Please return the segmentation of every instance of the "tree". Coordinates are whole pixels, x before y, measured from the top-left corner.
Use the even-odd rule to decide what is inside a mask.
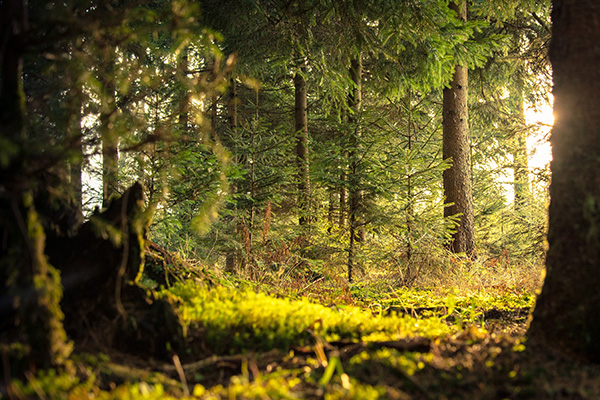
[[[545,170],[533,170],[527,166],[528,153],[526,136],[532,134],[538,127],[525,125],[524,107],[536,108],[549,102],[548,95],[551,81],[547,52],[549,40],[550,5],[545,2],[501,1],[492,0],[482,3],[472,4],[469,10],[473,18],[488,18],[495,22],[483,28],[476,36],[480,40],[495,35],[501,35],[501,46],[495,49],[483,66],[469,69],[469,111],[474,212],[475,216],[475,240],[479,252],[483,254],[496,255],[506,252],[513,257],[538,263],[545,252],[545,236],[547,229],[547,185],[536,173],[546,174]],[[514,181],[515,201],[509,204],[506,200],[507,181]]]
[[[64,365],[72,348],[66,334],[79,322],[73,311],[85,303],[96,317],[103,312],[122,317],[135,309],[149,311],[149,299],[137,284],[143,272],[145,235],[154,207],[144,208],[142,185],[134,185],[102,212],[95,212],[83,226],[79,225],[80,201],[71,189],[80,190],[80,164],[91,164],[84,157],[102,154],[101,143],[108,136],[115,152],[118,143],[125,163],[146,159],[152,148],[161,150],[163,186],[179,172],[174,170],[186,162],[185,151],[191,135],[178,128],[187,110],[180,110],[176,82],[181,83],[192,99],[222,91],[227,62],[209,72],[196,71],[194,79],[185,79],[175,64],[178,51],[189,43],[205,51],[206,59],[212,59],[218,51],[213,45],[214,36],[203,30],[194,17],[198,12],[193,2],[179,1],[175,10],[171,2],[94,4],[90,2],[53,2],[12,0],[0,4],[0,195],[0,290],[5,296],[2,308],[3,334],[25,340],[28,350],[27,367],[47,367]],[[206,134],[200,150],[188,158],[202,165],[191,172],[211,172],[209,176],[198,176],[197,182],[212,186],[202,211],[214,216],[214,205],[226,191],[221,171],[227,157]],[[134,173],[127,171],[127,181],[145,180],[151,169],[146,163]],[[196,112],[189,131],[206,132],[200,122],[201,112]],[[150,124],[146,113],[156,99],[156,124]],[[178,155],[165,150],[173,143],[182,143]],[[121,339],[133,332],[124,324]],[[91,133],[82,146],[83,129]],[[171,331],[164,343],[179,334]],[[110,167],[110,173],[116,172],[116,160]],[[82,156],[82,149],[97,152]],[[167,351],[163,344],[152,350]],[[67,166],[72,166],[73,174],[69,177]],[[103,339],[111,341],[115,336],[107,335]],[[158,324],[166,325],[163,317]]]
[[[296,147],[296,154],[298,181],[298,188],[299,196],[298,201],[300,212],[299,223],[304,226],[308,224],[310,209],[310,190],[309,159],[309,141],[308,126],[307,103],[307,85],[302,71],[298,71],[294,77],[295,103],[295,125]]]
[[[451,159],[452,166],[444,172],[443,177],[445,198],[448,204],[444,210],[445,217],[458,216],[458,222],[450,247],[454,253],[465,253],[470,256],[474,251],[474,223],[471,172],[468,106],[468,71],[466,65],[456,64],[454,75],[449,87],[444,89],[443,102],[443,159]],[[467,13],[467,6],[466,1],[450,3],[450,8],[456,12],[459,18],[466,21]]]
[[[351,60],[351,65],[349,71],[353,86],[348,96],[348,107],[350,111],[349,121],[350,125],[350,147],[348,156],[349,166],[348,176],[349,192],[350,197],[348,210],[349,228],[348,265],[348,281],[352,283],[352,278],[353,269],[356,263],[355,255],[357,243],[364,241],[364,224],[361,220],[361,212],[364,208],[362,202],[363,193],[361,192],[360,171],[361,167],[359,150],[360,124],[362,101],[362,63],[360,57]]]
[[[100,96],[101,100],[100,111],[100,133],[102,144],[102,154],[103,166],[102,170],[103,192],[103,207],[107,207],[111,200],[118,192],[118,145],[119,141],[118,132],[114,127],[114,122],[116,117],[117,107],[115,80],[116,49],[105,43],[100,64],[105,68],[101,68],[98,72],[98,78],[102,85]]]
[[[63,366],[73,347],[68,343],[63,324],[63,315],[59,304],[63,293],[58,271],[48,262],[45,252],[46,236],[35,204],[36,184],[30,176],[33,172],[30,157],[49,157],[36,152],[36,147],[27,144],[33,141],[27,128],[25,94],[23,85],[24,43],[28,32],[27,1],[13,0],[0,4],[2,28],[0,41],[3,45],[0,54],[0,71],[2,79],[0,89],[0,140],[2,147],[0,158],[0,234],[4,239],[0,247],[0,286],[3,292],[22,299],[19,315],[25,335],[31,347],[29,357],[32,364],[45,368]]]
[[[553,37],[550,49],[550,56],[554,77],[554,106],[555,122],[551,137],[554,158],[551,163],[552,181],[550,187],[549,227],[545,282],[534,311],[529,333],[532,341],[541,342],[553,347],[582,355],[600,362],[600,321],[597,316],[600,305],[600,274],[598,270],[600,263],[600,156],[600,101],[598,97],[600,84],[600,4],[594,1],[566,0],[554,0],[552,13]]]

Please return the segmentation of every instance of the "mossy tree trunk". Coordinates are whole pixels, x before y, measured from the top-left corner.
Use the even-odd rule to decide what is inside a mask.
[[[471,164],[468,112],[468,71],[465,65],[456,65],[454,75],[449,87],[443,90],[443,160],[451,160],[452,166],[443,172],[443,179],[444,193],[447,205],[444,209],[444,217],[458,216],[458,223],[450,244],[450,249],[456,253],[464,253],[472,257],[474,250],[474,221],[472,191]],[[451,2],[449,7],[456,12],[459,18],[466,20],[467,14],[466,0]]]
[[[542,292],[538,299],[529,332],[530,340],[544,343],[555,348],[581,354],[598,362],[600,357],[600,257],[600,97],[600,3],[593,1],[567,0],[555,0],[552,14],[553,32],[550,54],[554,77],[554,106],[555,122],[551,137],[553,159],[551,164],[552,180],[550,188],[549,229],[548,236],[549,248],[546,261],[546,276]]]
[[[29,365],[46,368],[64,365],[71,351],[63,325],[63,314],[60,307],[62,290],[59,272],[48,263],[45,253],[45,234],[34,204],[34,191],[44,182],[37,182],[30,172],[37,157],[29,142],[25,119],[25,96],[22,77],[24,39],[27,29],[27,3],[22,0],[14,0],[0,3],[1,26],[0,41],[2,45],[0,56],[0,68],[2,79],[0,90],[0,139],[2,143],[0,170],[0,264],[1,289],[19,303],[16,320],[30,347]]]

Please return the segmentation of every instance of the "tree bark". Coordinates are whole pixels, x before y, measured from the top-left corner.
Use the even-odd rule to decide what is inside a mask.
[[[0,152],[4,152],[0,166],[0,245],[0,290],[18,300],[9,305],[3,303],[0,314],[13,312],[7,309],[18,303],[17,315],[20,322],[16,327],[25,337],[30,348],[27,357],[31,367],[51,368],[64,365],[72,349],[63,326],[63,314],[60,307],[62,288],[58,271],[48,263],[45,253],[45,235],[40,217],[34,205],[34,192],[49,185],[27,172],[38,157],[31,149],[25,122],[26,112],[22,73],[24,48],[22,39],[27,30],[27,3],[23,0],[11,0],[0,3],[0,70],[2,74],[2,83],[0,87],[0,133],[4,148]],[[5,152],[12,147],[13,152]]]
[[[511,94],[515,103],[516,121],[516,130],[514,139],[513,156],[514,186],[514,206],[517,211],[521,210],[526,204],[529,194],[529,177],[528,162],[527,139],[528,133],[526,124],[523,91],[523,84],[522,79],[517,78]]]
[[[102,174],[103,184],[103,207],[105,208],[109,205],[111,198],[115,196],[118,192],[118,144],[119,138],[113,122],[115,117],[116,110],[115,65],[115,50],[107,44],[104,50],[104,56],[105,68],[102,76],[100,80],[103,84],[101,94],[100,131],[102,146],[103,172]]]
[[[71,192],[77,215],[79,220],[83,222],[83,214],[82,210],[83,206],[82,170],[84,157],[83,140],[83,135],[81,127],[82,117],[81,110],[83,98],[81,84],[77,82],[77,76],[70,76],[69,82],[73,90],[67,101],[68,115],[66,131],[69,139],[69,143],[72,147],[71,155],[69,159],[69,176]]]
[[[233,154],[236,154],[235,147],[235,139],[238,126],[238,107],[239,99],[237,93],[237,86],[235,77],[230,79],[227,102],[228,122],[229,128],[231,135],[228,144],[226,141],[225,145],[229,147]],[[239,263],[240,257],[239,251],[236,246],[232,246],[227,250],[225,264],[225,271],[231,273],[235,272]],[[236,239],[240,236],[241,228],[236,220],[233,224],[232,233],[234,238]],[[236,184],[232,182],[230,188],[232,196],[238,191]],[[237,205],[233,205],[234,213],[237,214]],[[236,155],[234,155],[234,161],[237,165],[238,160]],[[228,220],[233,220],[232,216],[227,216]]]
[[[189,122],[190,98],[188,86],[188,74],[189,64],[188,49],[186,46],[182,51],[177,61],[177,71],[181,82],[182,90],[179,101],[179,109],[178,122],[179,128],[184,134],[188,132]]]
[[[310,186],[309,167],[308,142],[307,90],[306,80],[300,73],[296,73],[294,78],[295,98],[295,121],[296,143],[296,155],[298,175],[298,189],[299,195],[298,200],[300,216],[299,219],[299,224],[303,226],[309,224],[310,202]]]
[[[551,137],[553,156],[551,164],[552,180],[550,188],[551,201],[549,211],[548,251],[546,261],[546,276],[542,292],[538,299],[529,332],[531,341],[544,343],[553,348],[579,354],[600,363],[600,320],[598,316],[600,305],[600,97],[600,3],[589,0],[554,0],[552,13],[553,33],[550,54],[554,77],[554,107],[555,121]]]
[[[351,112],[348,123],[349,122],[351,129],[349,157],[350,168],[348,176],[349,188],[349,202],[348,215],[350,235],[348,255],[348,281],[352,283],[353,275],[353,270],[356,264],[356,244],[364,241],[364,226],[361,222],[362,194],[360,186],[360,167],[358,149],[358,139],[360,135],[359,122],[359,115],[362,105],[362,66],[360,58],[356,58],[351,61],[349,73],[354,86],[348,97],[348,105]]]
[[[444,210],[444,217],[458,216],[459,221],[449,246],[454,253],[464,253],[471,257],[474,252],[474,221],[472,191],[471,164],[468,113],[468,74],[467,67],[462,65],[456,65],[454,75],[449,87],[444,89],[443,94],[443,159],[452,161],[452,166],[443,172],[444,193],[447,205]],[[467,10],[465,1],[459,3],[450,3],[450,8],[458,13],[459,18],[466,20]]]
[[[346,223],[347,196],[347,192],[345,186],[347,178],[345,168],[347,167],[343,164],[339,179],[340,180],[339,193],[339,216],[338,223],[339,229],[344,230]]]

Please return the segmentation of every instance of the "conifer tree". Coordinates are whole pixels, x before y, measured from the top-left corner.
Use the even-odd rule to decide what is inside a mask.
[[[302,71],[298,71],[294,77],[295,103],[296,160],[297,164],[298,186],[299,198],[298,200],[300,212],[299,223],[303,226],[307,225],[310,220],[310,177],[309,172],[310,168],[309,151],[308,117],[307,112],[307,85]]]
[[[25,93],[23,82],[23,70],[25,51],[24,44],[29,25],[27,1],[13,0],[0,4],[0,20],[3,26],[0,36],[0,42],[4,44],[0,52],[0,71],[2,78],[0,89],[0,139],[3,143],[0,155],[0,234],[4,239],[0,245],[0,283],[3,293],[22,299],[18,317],[21,321],[22,332],[31,348],[28,356],[30,366],[44,368],[64,366],[73,348],[67,340],[60,303],[63,293],[58,271],[49,263],[45,253],[46,238],[40,215],[36,209],[35,198],[39,183],[31,175],[31,159],[43,156],[33,144],[36,140],[28,130]]]
[[[599,55],[600,31],[597,24],[600,19],[600,3],[589,1],[565,0],[554,0],[552,14],[552,38],[550,54],[554,78],[553,88],[555,121],[551,136],[553,155],[551,166],[552,178],[550,189],[548,248],[546,263],[546,275],[542,291],[537,301],[528,335],[530,340],[598,362],[600,358],[600,323],[598,319],[600,275],[597,270],[600,263],[600,215],[599,211],[600,187],[598,183],[598,172],[600,168],[600,142],[599,138],[600,106],[597,94],[600,90],[600,60]]]
[[[453,78],[448,87],[444,89],[443,104],[444,135],[443,146],[443,156],[445,160],[451,160],[451,167],[444,172],[444,192],[447,204],[443,214],[447,217],[458,216],[458,220],[450,247],[452,251],[472,256],[475,250],[474,237],[474,223],[471,172],[471,154],[469,132],[468,99],[468,70],[465,64],[456,64]],[[467,13],[467,5],[465,1],[450,2],[450,8],[456,12],[459,18],[466,21]]]
[[[355,58],[351,60],[351,65],[349,71],[352,83],[351,91],[348,97],[348,107],[350,111],[349,121],[350,123],[350,143],[348,156],[349,168],[347,176],[349,187],[349,199],[348,212],[349,234],[348,261],[348,281],[352,283],[353,277],[353,269],[356,263],[355,253],[356,247],[359,243],[364,241],[364,228],[363,217],[361,212],[364,208],[362,204],[361,175],[361,166],[359,148],[359,139],[361,135],[360,123],[362,102],[362,62],[360,58]]]

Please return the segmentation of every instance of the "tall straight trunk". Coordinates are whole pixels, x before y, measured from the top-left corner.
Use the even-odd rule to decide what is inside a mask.
[[[239,100],[237,95],[237,91],[236,78],[231,78],[230,81],[228,97],[227,105],[228,117],[228,122],[231,129],[234,130],[238,127],[238,104]]]
[[[347,177],[346,175],[345,166],[343,166],[339,176],[340,181],[339,194],[339,220],[338,224],[340,229],[344,229],[346,224],[347,197],[346,185],[345,187]]]
[[[413,242],[412,237],[414,214],[413,173],[409,169],[407,176],[407,200],[406,215],[407,233],[406,254],[409,266],[410,266],[413,253]],[[413,148],[413,123],[412,118],[413,114],[412,101],[412,92],[409,90],[406,101],[407,107],[407,148],[411,155]]]
[[[548,245],[545,282],[541,294],[537,300],[529,332],[530,341],[543,343],[552,348],[583,356],[600,363],[600,320],[598,315],[600,301],[600,173],[600,97],[600,3],[593,1],[567,0],[554,0],[552,13],[553,29],[550,56],[553,72],[554,115],[555,121],[551,136],[553,155],[551,170]]]
[[[177,60],[177,70],[182,86],[182,92],[179,100],[178,121],[179,129],[184,133],[188,132],[189,120],[190,98],[187,81],[188,81],[189,60],[188,53],[188,49],[187,47],[181,51],[180,57]]]
[[[359,125],[359,116],[362,104],[362,66],[360,58],[351,59],[351,65],[349,71],[354,87],[351,91],[348,97],[348,105],[351,112],[349,116],[349,123],[352,129],[350,139],[350,149],[348,154],[350,166],[348,179],[349,185],[349,206],[348,210],[349,228],[349,234],[350,236],[348,254],[348,280],[352,283],[353,275],[353,270],[356,265],[356,245],[364,240],[364,224],[362,223],[360,215],[362,207],[362,197],[360,177],[360,166],[358,150],[360,132]]]
[[[82,170],[84,154],[83,143],[83,134],[81,125],[82,119],[81,106],[82,108],[82,88],[76,79],[69,79],[69,82],[72,86],[72,91],[67,101],[68,103],[67,109],[69,114],[66,128],[70,146],[72,146],[72,154],[69,160],[69,179],[74,203],[78,217],[83,222],[83,215],[82,208],[83,204],[82,191]]]
[[[310,205],[310,188],[309,165],[308,142],[308,126],[307,103],[307,84],[302,74],[298,72],[294,76],[295,99],[295,121],[296,143],[296,153],[298,180],[298,202],[300,215],[299,220],[299,225],[307,225],[309,221]]]
[[[514,206],[516,211],[522,209],[529,197],[529,182],[528,163],[527,140],[528,133],[526,125],[524,101],[523,96],[523,86],[522,79],[516,79],[511,96],[515,100],[516,122],[517,129],[514,137],[513,158],[514,184]]]
[[[112,197],[118,193],[118,147],[119,137],[114,125],[114,120],[117,112],[116,107],[115,62],[115,48],[106,47],[103,52],[105,65],[104,75],[100,80],[103,84],[101,92],[100,130],[102,145],[103,173],[102,172],[103,185],[103,207],[107,207]]]
[[[335,196],[336,194],[332,188],[328,189],[328,214],[327,218],[328,224],[327,232],[330,233],[332,232],[334,225],[335,203]]]
[[[62,322],[64,317],[60,305],[62,290],[59,272],[48,263],[45,251],[45,236],[40,218],[35,208],[33,193],[47,184],[30,175],[27,170],[28,165],[35,164],[37,156],[28,145],[29,140],[25,122],[26,114],[22,72],[23,66],[24,40],[27,30],[27,5],[25,0],[9,0],[0,3],[0,71],[2,78],[0,89],[0,135],[3,140],[16,149],[16,154],[9,154],[0,165],[0,184],[5,190],[0,191],[0,235],[3,239],[0,243],[0,290],[5,294],[21,300],[17,310],[19,323],[14,325],[26,339],[29,346],[28,356],[29,368],[50,368],[64,364],[71,351]]]
[[[237,79],[233,78],[230,81],[227,103],[227,112],[229,128],[232,134],[231,143],[225,143],[225,145],[231,146],[230,150],[234,154],[236,154],[235,147],[235,135],[238,125],[238,116],[237,110],[238,102],[236,80]],[[239,258],[238,251],[235,246],[227,250],[225,265],[225,271],[232,273],[235,271]],[[233,234],[234,237],[238,237],[239,233],[241,230],[238,223],[234,221]],[[236,185],[232,183],[230,187],[231,193],[232,195],[236,193],[237,189]],[[237,156],[234,156],[234,162],[237,163]],[[233,205],[234,211],[238,206]]]
[[[345,151],[342,156],[343,162],[340,168],[339,181],[340,181],[339,190],[339,223],[338,221],[339,229],[342,230],[345,228],[346,220],[347,198],[346,182],[347,180],[346,162],[348,157]],[[341,111],[341,120],[346,122],[346,110],[344,106]]]
[[[468,75],[467,66],[457,65],[449,88],[445,88],[443,92],[443,159],[452,161],[451,167],[443,172],[444,193],[447,205],[444,209],[444,217],[457,216],[458,222],[449,247],[454,253],[465,253],[471,257],[474,252],[474,221],[472,191],[471,164],[468,116]],[[466,20],[467,12],[466,1],[462,0],[460,4],[452,2],[449,7],[456,12],[461,19]]]

